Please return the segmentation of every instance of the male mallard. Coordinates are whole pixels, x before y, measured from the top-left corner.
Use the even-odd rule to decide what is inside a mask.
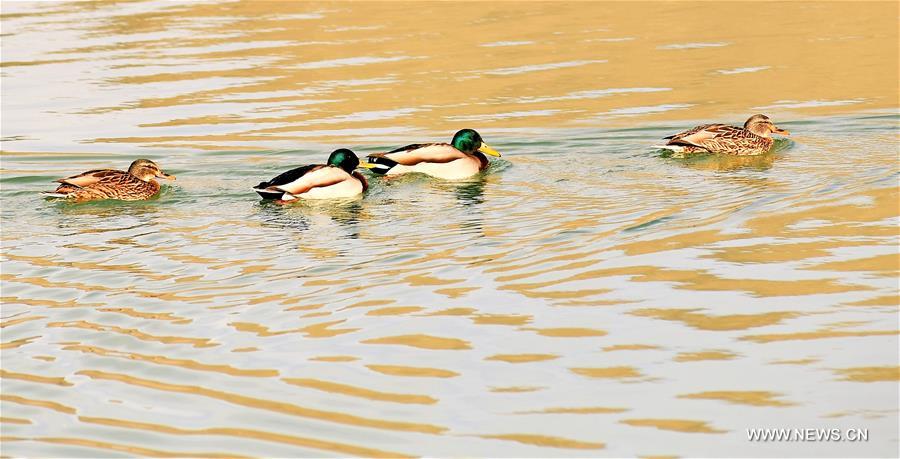
[[[56,180],[60,184],[54,192],[43,192],[44,196],[59,198],[81,202],[108,199],[112,199],[128,201],[145,200],[155,196],[160,190],[160,185],[153,178],[166,178],[174,180],[174,176],[164,173],[157,164],[150,160],[144,159],[139,159],[132,162],[127,172],[118,170],[108,169],[91,170],[77,175]]]
[[[348,149],[338,149],[331,153],[326,164],[314,164],[302,166],[283,173],[268,181],[262,182],[253,188],[263,199],[274,199],[282,201],[292,201],[302,197],[311,199],[328,198],[347,198],[357,196],[366,190],[368,185],[364,176],[354,170],[358,167],[371,168],[369,163],[361,163],[355,153]]]
[[[665,138],[670,139],[667,144],[658,148],[670,150],[681,153],[691,153],[704,152],[742,156],[763,154],[769,151],[773,143],[770,133],[789,135],[789,131],[776,127],[765,115],[757,114],[750,117],[745,123],[743,128],[722,124],[710,124],[698,126],[694,128]]]
[[[373,164],[372,172],[391,175],[413,172],[418,172],[444,179],[454,180],[469,177],[486,168],[489,163],[484,154],[499,157],[500,153],[484,143],[481,137],[474,129],[462,129],[455,134],[450,144],[444,143],[412,144],[384,153],[368,155],[369,162]]]

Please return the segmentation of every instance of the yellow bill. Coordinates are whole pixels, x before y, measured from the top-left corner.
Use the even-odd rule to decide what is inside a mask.
[[[477,150],[485,154],[497,157],[499,157],[502,155],[500,153],[492,148],[487,144],[482,142],[481,146]]]
[[[356,167],[368,169],[376,168],[378,166],[375,164],[369,163],[364,161],[360,161],[358,166]]]

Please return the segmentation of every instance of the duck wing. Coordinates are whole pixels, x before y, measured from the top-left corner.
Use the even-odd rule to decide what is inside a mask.
[[[299,180],[311,171],[326,166],[319,164],[312,164],[295,168],[280,174],[268,181],[261,182],[253,188],[263,199],[281,199],[285,194],[285,190],[281,189],[280,186],[289,184]]]
[[[398,148],[385,153],[375,154],[381,156],[392,153],[405,152],[416,150],[427,147],[433,145],[437,145],[440,143],[426,143],[422,144],[412,144],[401,147]]]
[[[722,124],[708,124],[699,126],[683,132],[665,138],[669,140],[666,145],[674,145],[693,146],[705,148],[704,143],[710,140],[725,138],[731,138],[731,139],[744,137],[748,131],[738,127]]]
[[[102,182],[106,183],[119,181],[128,174],[124,171],[109,169],[99,169],[95,170],[91,170],[72,176],[55,180],[55,181],[63,184],[81,188],[96,184]]]
[[[395,164],[411,166],[424,162],[437,163],[445,163],[466,157],[466,154],[460,151],[451,145],[446,143],[432,143],[428,144],[412,144],[384,153],[380,153],[368,155],[369,161],[381,165],[380,158],[385,158],[389,160]]]
[[[283,185],[293,182],[301,178],[305,175],[313,170],[324,167],[322,164],[311,164],[292,169],[282,173],[268,181],[260,182],[256,188],[267,188],[267,187]]]
[[[349,174],[337,167],[329,167],[319,164],[313,164],[296,168],[281,174],[269,181],[258,184],[254,189],[261,196],[266,199],[278,199],[289,200],[314,188],[325,187],[339,183],[349,178]]]

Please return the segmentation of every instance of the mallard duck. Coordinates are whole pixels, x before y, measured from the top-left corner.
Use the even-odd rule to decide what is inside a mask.
[[[364,192],[368,187],[365,177],[354,169],[358,167],[371,168],[370,164],[359,161],[355,153],[348,149],[338,149],[331,153],[326,164],[312,164],[299,167],[283,173],[268,181],[261,182],[253,188],[262,198],[277,200],[283,202],[293,201],[299,198],[315,199],[336,198],[347,198],[356,196]]]
[[[165,178],[174,180],[175,176],[164,173],[157,164],[150,160],[144,159],[138,159],[131,163],[127,171],[108,169],[91,170],[77,175],[56,180],[60,184],[55,191],[41,193],[48,197],[61,198],[78,202],[109,199],[128,201],[145,200],[157,195],[161,187],[153,178]]]
[[[750,117],[744,124],[743,128],[722,124],[710,124],[698,126],[692,129],[664,138],[669,140],[666,145],[656,147],[680,153],[697,153],[702,152],[742,156],[763,154],[769,151],[773,143],[770,133],[789,135],[789,132],[774,125],[766,115],[757,114]]]
[[[368,155],[368,161],[373,164],[372,171],[379,174],[393,175],[414,172],[419,172],[439,178],[451,180],[469,177],[486,168],[489,163],[484,154],[499,157],[500,153],[484,143],[479,133],[471,129],[464,129],[457,132],[450,143],[411,144],[388,152]]]

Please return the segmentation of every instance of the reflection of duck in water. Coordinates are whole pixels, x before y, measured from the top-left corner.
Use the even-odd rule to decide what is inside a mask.
[[[266,205],[274,201],[261,201],[257,208],[258,212],[258,221],[264,226],[272,226],[285,229],[284,234],[298,234],[308,231],[325,234],[330,238],[340,237],[352,239],[359,239],[359,222],[368,217],[364,208],[365,200],[355,199],[332,200],[314,199],[300,200],[298,204],[290,206]],[[335,226],[326,224],[328,220],[338,224],[344,231],[335,232]]]
[[[489,163],[484,154],[499,157],[500,153],[484,143],[480,135],[472,129],[464,129],[457,132],[450,143],[411,144],[388,152],[369,155],[368,160],[375,165],[372,169],[375,173],[391,175],[413,172],[417,172],[444,179],[455,180],[469,177],[485,169]]]
[[[764,115],[758,114],[750,117],[745,123],[743,128],[722,124],[710,124],[698,126],[692,129],[664,138],[669,140],[666,145],[657,147],[679,153],[713,153],[739,156],[760,155],[769,151],[773,144],[773,140],[770,136],[771,133],[789,135],[788,131],[777,127]]]
[[[747,169],[760,171],[770,169],[778,158],[778,154],[770,154],[766,155],[745,156],[717,155],[701,155],[691,156],[682,160],[678,161],[678,165],[693,169],[722,172],[733,171]]]
[[[478,180],[476,181],[462,183],[454,189],[455,194],[460,203],[466,206],[481,204],[484,202],[484,192],[485,184],[484,180]]]
[[[355,153],[347,149],[338,149],[331,153],[326,164],[313,164],[299,167],[283,173],[268,181],[262,182],[252,189],[265,199],[274,199],[283,202],[293,201],[299,198],[314,199],[345,198],[354,197],[364,192],[368,187],[365,177],[354,169],[358,167],[372,168],[368,163],[361,163]]]
[[[166,178],[174,180],[174,176],[164,173],[157,164],[150,160],[144,159],[138,159],[132,163],[127,171],[108,169],[91,170],[80,174],[56,180],[60,184],[55,191],[41,193],[48,197],[65,199],[80,202],[109,199],[128,201],[146,200],[156,195],[160,190],[161,186],[153,178]]]

